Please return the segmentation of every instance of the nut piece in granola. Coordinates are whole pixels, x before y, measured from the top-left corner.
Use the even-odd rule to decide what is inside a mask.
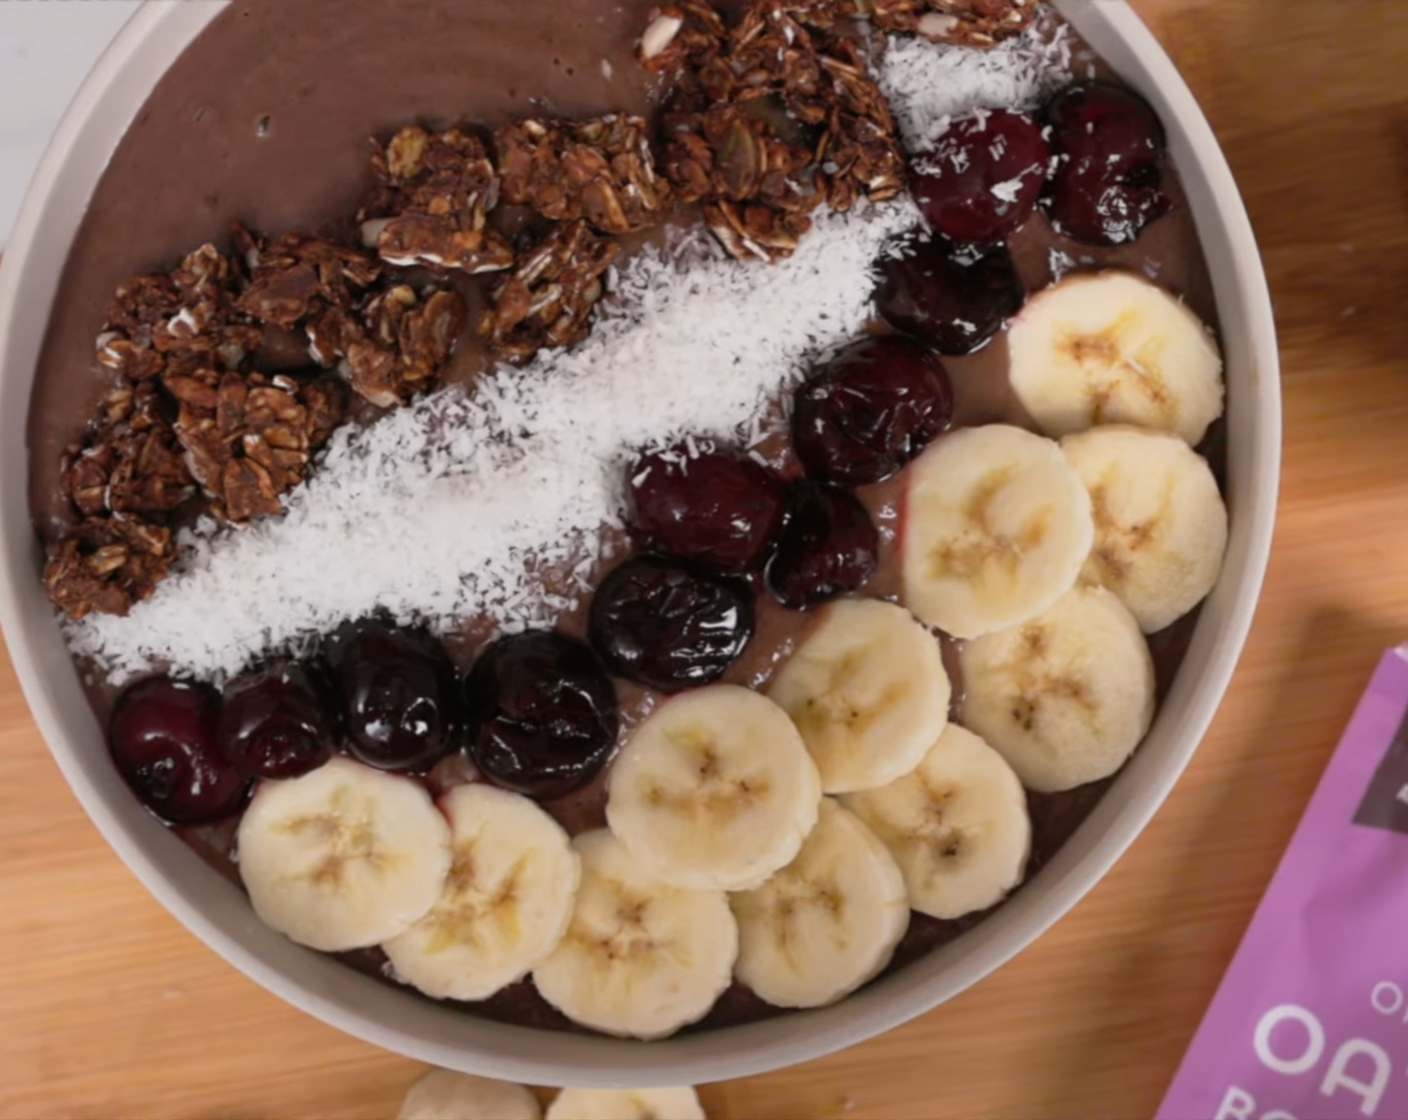
[[[604,290],[603,276],[620,253],[620,243],[595,235],[584,220],[555,226],[541,242],[522,255],[513,273],[497,281],[489,294],[489,307],[481,316],[478,329],[498,356],[524,361],[544,346],[561,347],[572,345],[587,334],[592,309]]]
[[[238,523],[260,516],[282,512],[281,497],[303,480],[310,458],[338,422],[344,404],[341,387],[326,377],[302,384],[289,377],[204,370],[191,375],[165,378],[165,387],[180,403],[174,430],[185,451],[190,471],[211,500],[212,513],[225,520]]]
[[[202,367],[237,368],[261,345],[263,333],[238,306],[238,296],[246,281],[239,262],[220,253],[208,243],[187,256],[171,273],[138,277],[118,287],[106,323],[95,344],[99,364],[134,382],[156,378],[169,369],[184,371]]]
[[[657,9],[650,14],[645,29],[636,44],[637,57],[646,70],[675,75],[686,67],[697,70],[706,61],[721,54],[728,31],[722,17],[709,5],[698,0],[688,0]]]
[[[545,217],[560,221],[588,220],[602,234],[622,234],[661,223],[670,199],[670,185],[657,175],[648,140],[648,123],[641,117],[624,114],[613,114],[585,121],[526,120],[502,129],[496,135],[504,201],[517,205],[530,205]]]
[[[869,15],[875,25],[883,30],[915,33],[934,42],[983,49],[988,49],[1026,29],[1037,15],[1038,0],[853,0],[857,14]]]
[[[379,187],[373,199],[360,213],[363,241],[388,264],[459,270],[473,274],[503,270],[513,265],[513,250],[501,235],[487,227],[487,217],[498,201],[499,180],[482,141],[456,128],[433,134],[418,126],[409,126],[398,131],[386,145],[376,145],[371,165]]]
[[[196,488],[173,433],[169,407],[151,381],[133,383],[123,379],[105,398],[84,442],[69,447],[63,457],[61,483],[65,495],[85,518],[110,513],[162,516],[193,495]]]
[[[125,615],[134,603],[150,596],[160,580],[164,578],[177,553],[169,529],[117,513],[109,517],[89,517],[70,529],[51,547],[43,575],[44,586],[52,602],[72,620],[79,620],[92,612]]]

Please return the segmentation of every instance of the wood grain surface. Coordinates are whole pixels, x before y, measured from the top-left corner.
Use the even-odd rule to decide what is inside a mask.
[[[1191,767],[1159,817],[1102,884],[1050,933],[992,978],[906,1027],[826,1060],[702,1091],[711,1118],[1145,1117],[1152,1114],[1380,651],[1408,636],[1408,3],[1387,0],[1132,0],[1184,72],[1226,150],[1251,212],[1271,280],[1282,346],[1286,415],[1284,482],[1274,555],[1254,630],[1226,701]],[[351,1039],[276,1000],[203,947],[149,897],[89,825],[47,754],[5,661],[0,663],[0,1117],[389,1118],[422,1066]]]

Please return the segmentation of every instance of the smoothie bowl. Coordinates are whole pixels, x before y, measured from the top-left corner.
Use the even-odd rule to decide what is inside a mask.
[[[1236,186],[1196,104],[1149,33],[1124,3],[959,2],[501,5],[244,2],[144,7],[93,71],[40,168],[0,274],[4,632],[37,723],[87,812],[149,889],[216,952],[288,1001],[362,1038],[442,1066],[540,1084],[690,1084],[777,1068],[860,1041],[931,1008],[1001,965],[1074,905],[1131,842],[1173,786],[1221,699],[1249,626],[1269,549],[1281,438],[1276,348],[1264,278]]]

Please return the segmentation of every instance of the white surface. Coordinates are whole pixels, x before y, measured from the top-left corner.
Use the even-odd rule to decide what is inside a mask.
[[[87,72],[141,0],[0,0],[0,250],[4,247],[13,228],[25,190],[47,144],[62,115]]]
[[[38,556],[27,507],[25,425],[34,370],[63,264],[89,198],[115,145],[159,76],[221,6],[215,3],[170,3],[143,8],[82,90],[35,176],[39,189],[26,206],[0,276],[0,621],[30,708],[62,771],[92,819],[132,871],[177,918],[237,968],[295,1006],[360,1038],[436,1065],[530,1084],[605,1086],[689,1084],[744,1076],[808,1060],[877,1035],[960,993],[1029,945],[1095,885],[1149,821],[1190,759],[1222,698],[1248,631],[1267,563],[1277,498],[1282,426],[1278,358],[1269,295],[1252,231],[1230,170],[1193,97],[1156,41],[1122,0],[1056,0],[1081,33],[1133,87],[1150,99],[1164,123],[1208,259],[1226,345],[1232,526],[1223,577],[1204,606],[1186,660],[1142,747],[1077,833],[1029,883],[982,926],[909,967],[830,1007],[651,1043],[499,1025],[392,988],[329,957],[296,946],[256,920],[245,897],[150,816],[113,776],[110,758],[38,580]]]

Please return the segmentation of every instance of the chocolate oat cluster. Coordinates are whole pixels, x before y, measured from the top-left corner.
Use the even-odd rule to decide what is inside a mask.
[[[751,6],[737,25],[729,29],[714,8],[693,1],[660,10],[642,37],[638,53],[644,66],[666,75],[672,86],[662,119],[664,173],[682,201],[700,203],[708,226],[734,257],[773,260],[790,255],[811,225],[810,213],[824,202],[836,210],[849,210],[863,194],[882,201],[904,189],[904,160],[888,104],[868,72],[859,47],[837,24],[845,13],[834,3],[768,3]]]

